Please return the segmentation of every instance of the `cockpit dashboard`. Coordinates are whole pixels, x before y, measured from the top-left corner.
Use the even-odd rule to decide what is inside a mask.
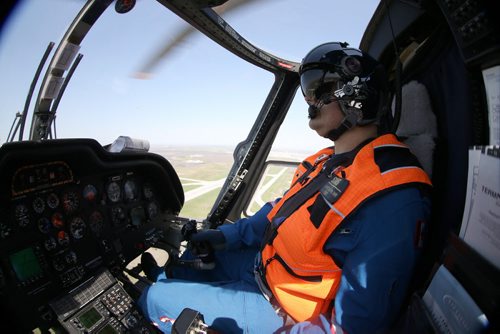
[[[120,332],[124,329],[135,328],[140,317],[130,297],[117,280],[125,266],[149,247],[166,240],[170,225],[179,219],[177,215],[183,205],[184,197],[179,178],[167,160],[161,156],[145,152],[132,152],[110,153],[93,139],[67,139],[36,142],[20,142],[5,144],[0,148],[0,293],[10,310],[1,310],[26,331],[44,324],[48,326],[57,320],[70,332]]]

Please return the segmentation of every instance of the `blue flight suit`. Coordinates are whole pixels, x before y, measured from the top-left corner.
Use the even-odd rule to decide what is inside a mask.
[[[322,315],[316,319],[296,324],[285,331],[292,333],[331,333],[336,326],[350,334],[374,332],[386,329],[392,324],[401,307],[420,252],[419,239],[422,226],[430,217],[430,200],[422,195],[418,188],[408,187],[391,191],[367,201],[337,230],[330,236],[323,249],[343,268],[340,286],[336,295],[333,315]],[[226,239],[226,250],[216,252],[216,269],[207,271],[199,271],[181,268],[174,271],[174,278],[167,278],[164,273],[160,274],[156,283],[145,291],[139,300],[139,304],[145,314],[165,333],[169,333],[174,320],[186,306],[202,313],[207,324],[220,333],[265,333],[282,332],[283,320],[261,293],[254,279],[254,260],[259,250],[261,240],[268,222],[267,215],[273,206],[268,203],[252,217],[240,219],[234,224],[227,224],[219,227]]]

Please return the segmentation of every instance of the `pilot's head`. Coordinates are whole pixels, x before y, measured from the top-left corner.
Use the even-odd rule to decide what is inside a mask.
[[[306,101],[309,105],[309,126],[322,136],[335,141],[347,131],[355,126],[365,126],[371,124],[376,124],[381,113],[385,106],[387,94],[387,80],[384,67],[369,55],[355,48],[348,47],[348,43],[334,42],[318,45],[303,58],[299,71],[301,88]]]

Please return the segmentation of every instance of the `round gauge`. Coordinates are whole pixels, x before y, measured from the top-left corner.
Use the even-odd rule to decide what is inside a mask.
[[[152,199],[154,195],[153,190],[150,184],[149,183],[145,183],[143,187],[143,194],[146,199]]]
[[[97,236],[101,236],[100,235],[104,226],[104,219],[102,215],[99,211],[95,211],[90,215],[89,219],[89,223],[91,231]]]
[[[71,220],[70,225],[70,232],[71,236],[75,239],[81,239],[84,235],[84,234],[86,227],[85,223],[83,219],[79,217],[76,217]]]
[[[37,225],[40,232],[45,233],[45,234],[49,232],[52,225],[51,221],[45,217],[43,217],[38,220]]]
[[[56,241],[52,236],[44,241],[44,246],[47,251],[51,251],[57,248],[57,243]]]
[[[125,211],[122,207],[118,206],[114,206],[116,207],[111,208],[111,219],[114,226],[117,227],[125,225],[127,216],[126,215]]]
[[[139,321],[134,315],[130,314],[129,315],[126,319],[126,323],[130,328],[134,328],[138,325]]]
[[[72,191],[67,191],[69,192],[64,193],[62,197],[62,203],[64,210],[68,213],[70,213],[75,212],[79,205],[79,199],[77,194],[76,193]]]
[[[126,200],[130,200],[129,201],[137,199],[139,190],[136,184],[133,180],[127,180],[124,185],[124,193]]]
[[[64,270],[65,266],[64,262],[61,258],[57,257],[52,260],[52,263],[53,267],[56,271],[60,271],[59,272]]]
[[[149,219],[154,219],[158,214],[158,207],[156,203],[152,202],[148,204],[147,209],[147,214]]]
[[[108,197],[111,202],[118,202],[121,198],[121,190],[119,185],[117,182],[113,181],[114,182],[109,183],[106,189],[106,192]]]
[[[43,212],[45,209],[45,201],[40,197],[36,197],[33,201],[32,206],[34,211],[39,214],[43,213]]]
[[[26,227],[29,223],[30,222],[29,215],[29,211],[27,206],[23,204],[20,204],[15,207],[15,218],[17,222],[20,227]]]
[[[70,251],[64,255],[64,258],[67,264],[76,264],[77,262],[77,256],[75,252],[74,251]]]
[[[86,185],[83,190],[82,195],[84,199],[90,202],[93,202],[97,197],[97,190],[95,186],[91,184],[87,185]]]
[[[51,218],[51,222],[54,228],[60,229],[64,228],[65,222],[64,224],[64,219],[62,214],[58,212],[57,212],[53,214]]]
[[[59,205],[59,197],[54,193],[50,193],[47,198],[46,201],[48,206],[52,209],[56,209]]]
[[[59,231],[57,234],[57,240],[59,245],[63,246],[63,247],[68,245],[69,243],[69,238],[68,234],[64,231]]]

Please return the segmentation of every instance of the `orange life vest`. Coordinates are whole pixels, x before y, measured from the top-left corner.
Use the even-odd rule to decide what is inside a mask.
[[[324,244],[340,223],[365,201],[391,188],[411,184],[431,185],[430,180],[406,145],[398,141],[394,135],[385,135],[375,139],[361,148],[350,165],[341,170],[334,170],[327,186],[334,191],[325,192],[324,187],[314,193],[295,209],[285,217],[281,217],[280,210],[289,200],[300,196],[300,191],[320,175],[321,171],[333,149],[324,149],[306,160],[307,172],[303,165],[298,168],[290,189],[271,211],[268,216],[271,223],[268,229],[266,242],[263,246],[261,255],[263,276],[274,297],[287,314],[298,322],[307,320],[327,311],[335,296],[341,277],[341,270],[329,255],[323,252]],[[323,213],[318,216],[315,212],[317,207],[323,207]],[[326,203],[327,197],[331,203]],[[269,234],[269,230],[275,231]]]

